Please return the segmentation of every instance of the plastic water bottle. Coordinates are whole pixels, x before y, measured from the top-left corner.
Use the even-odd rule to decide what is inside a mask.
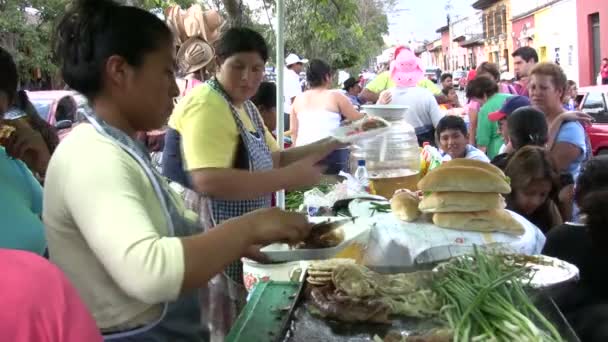
[[[361,186],[363,191],[369,193],[370,188],[369,187],[369,175],[365,165],[366,165],[365,160],[358,160],[358,166],[355,172],[354,176],[358,181]]]

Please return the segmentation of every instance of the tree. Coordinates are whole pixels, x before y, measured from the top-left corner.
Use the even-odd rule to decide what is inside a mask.
[[[286,53],[295,53],[310,58],[319,58],[327,61],[336,69],[352,69],[357,72],[367,65],[369,60],[380,53],[384,44],[382,36],[388,32],[388,21],[385,13],[395,5],[395,0],[285,0],[285,47]],[[265,30],[265,36],[271,46],[275,45],[275,35],[269,25],[261,25]],[[276,10],[274,2],[266,1],[272,8],[272,13],[276,15]]]

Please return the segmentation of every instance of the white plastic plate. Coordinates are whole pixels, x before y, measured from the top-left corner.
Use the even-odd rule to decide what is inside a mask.
[[[353,122],[345,126],[341,126],[337,128],[332,131],[332,137],[343,143],[352,143],[363,140],[380,136],[388,132],[390,129],[391,124],[387,121],[381,118],[377,117],[364,117],[364,118]],[[366,131],[360,131],[363,124],[371,119],[376,120],[383,122],[386,126]]]
[[[336,247],[320,249],[292,249],[288,244],[272,244],[261,249],[261,252],[265,254],[271,262],[284,262],[306,260],[322,260],[332,258],[347,247],[354,243],[359,243],[365,246],[369,239],[371,227],[364,224],[358,224],[356,218],[354,222],[350,222],[342,226],[345,233],[345,238],[343,242]],[[309,217],[310,223],[320,223],[327,220],[334,221],[344,220],[344,217]]]

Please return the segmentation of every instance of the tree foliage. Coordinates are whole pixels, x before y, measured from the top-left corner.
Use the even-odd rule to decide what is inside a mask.
[[[285,4],[285,53],[296,53],[307,58],[320,58],[326,60],[336,69],[352,68],[359,69],[366,65],[369,59],[380,53],[383,46],[382,35],[388,33],[388,24],[386,14],[394,4],[396,0],[283,0]],[[71,1],[67,0],[0,0],[0,45],[8,49],[14,56],[19,66],[23,83],[56,74],[58,68],[53,63],[52,52],[52,33],[57,21]],[[269,23],[276,14],[276,0],[264,0],[266,7],[266,13],[256,13],[244,4],[244,0],[205,0],[203,5],[218,9],[226,16],[230,26],[250,26],[263,33],[271,48],[275,47],[275,28]],[[198,0],[118,0],[124,3],[141,7],[148,10],[162,10],[171,5],[177,4],[186,9]],[[263,20],[251,20],[257,18]]]
[[[388,22],[386,14],[395,4],[394,0],[285,0],[285,52],[298,54],[310,58],[319,58],[327,61],[336,69],[353,69],[357,71],[367,65],[369,60],[380,53],[384,44],[383,35],[388,33]],[[274,32],[267,33],[266,37],[274,46]],[[276,14],[276,8],[272,6],[273,14]],[[267,24],[266,29],[271,30]]]

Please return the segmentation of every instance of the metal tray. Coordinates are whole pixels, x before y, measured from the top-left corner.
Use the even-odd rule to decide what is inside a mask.
[[[438,319],[416,319],[410,318],[394,320],[391,325],[358,323],[354,324],[325,320],[311,315],[308,309],[305,296],[307,285],[304,281],[280,332],[274,342],[336,341],[334,342],[349,341],[357,342],[372,341],[375,335],[382,337],[395,330],[405,336],[416,334],[423,334],[431,329],[443,326],[442,322]],[[547,319],[555,325],[564,340],[570,342],[580,342],[573,330],[552,299],[543,291],[533,289],[532,298],[539,311],[543,313]],[[399,273],[433,269],[437,264],[430,264],[418,265],[414,267],[374,269],[377,273]]]

